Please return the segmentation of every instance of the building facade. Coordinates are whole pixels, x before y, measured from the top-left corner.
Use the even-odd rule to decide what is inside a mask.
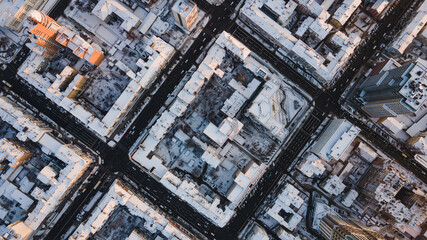
[[[188,30],[190,30],[193,24],[196,22],[198,15],[197,5],[194,3],[188,0],[180,0],[176,2],[172,8],[172,11],[176,22],[181,26]]]
[[[330,215],[326,215],[328,216],[323,217],[320,223],[319,230],[322,235],[327,239],[334,240],[345,240],[349,239],[362,240],[370,240],[385,239],[378,234],[374,231],[370,229],[360,222],[353,220],[345,219],[339,218],[341,217]]]
[[[419,61],[389,70],[381,72],[366,79],[360,88],[361,92],[360,96],[363,103],[362,109],[372,117],[394,117],[398,115],[416,113],[421,107],[427,98],[427,63]]]
[[[39,11],[31,10],[28,14],[29,25],[28,28],[28,32],[31,33],[30,40],[34,43],[43,48],[43,50],[39,53],[43,56],[49,58],[55,56],[61,47],[61,46],[55,39],[57,33],[61,25],[51,18],[45,14]]]
[[[34,153],[31,151],[21,143],[13,139],[9,139],[3,138],[4,139],[0,139],[0,160],[6,160],[10,162],[11,162],[12,167],[16,167],[21,166],[27,162],[31,157]]]

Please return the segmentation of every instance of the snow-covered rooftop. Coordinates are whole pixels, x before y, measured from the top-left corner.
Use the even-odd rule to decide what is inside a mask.
[[[344,25],[345,23],[350,17],[357,8],[360,5],[362,1],[360,0],[344,0],[340,6],[335,12],[333,16],[333,19],[337,21],[340,25]]]
[[[311,23],[309,27],[309,28],[312,33],[312,34],[316,35],[319,40],[321,40],[327,37],[328,33],[334,28],[331,25],[326,23],[327,22],[322,21],[318,18]]]
[[[289,51],[297,40],[290,31],[283,27],[264,13],[264,12],[260,10],[266,1],[264,0],[252,0],[246,1],[241,9],[240,14],[245,18],[251,21],[260,28],[265,30],[267,32],[287,50]]]
[[[325,59],[317,52],[312,48],[302,41],[298,40],[292,49],[293,52],[309,65],[311,65],[314,69],[318,70],[323,63],[324,63]]]
[[[62,45],[67,47],[71,49],[75,55],[97,66],[104,60],[104,54],[86,41],[81,37],[66,27],[65,26],[61,26],[58,31],[56,38],[56,41]]]
[[[11,139],[2,138],[1,140],[0,138],[0,161],[6,160],[10,162],[9,165],[12,167],[16,167],[21,165],[29,159],[33,154],[30,150],[30,149],[24,146],[19,142]]]
[[[41,170],[37,176],[37,180],[38,179],[45,184],[48,185],[50,184],[51,180],[57,176],[57,172],[50,166],[46,166]]]
[[[286,128],[287,123],[286,112],[283,108],[282,103],[285,97],[284,92],[280,89],[280,85],[272,81],[267,81],[259,95],[257,96],[248,110],[249,113],[275,136],[280,139],[283,140],[288,131]]]
[[[332,158],[338,160],[348,147],[353,141],[359,133],[360,129],[344,119],[334,119],[322,134],[313,147],[311,151],[323,159],[329,162]]]
[[[204,129],[203,133],[220,146],[224,145],[224,144],[228,138],[224,133],[219,130],[219,128],[212,123],[209,123],[205,129]]]
[[[299,170],[305,175],[308,177],[312,177],[313,175],[318,176],[322,174],[325,170],[325,166],[323,164],[321,159],[320,159],[315,155],[310,153],[302,163],[298,166],[298,170]]]
[[[322,189],[323,189],[328,193],[336,196],[343,192],[346,186],[345,185],[342,181],[342,179],[335,175],[331,175],[323,184],[321,184]]]
[[[357,197],[358,196],[358,192],[356,190],[352,189],[347,193],[346,194],[343,200],[342,199],[342,204],[347,207],[351,207],[354,201]]]
[[[132,30],[133,28],[138,27],[141,21],[131,10],[120,2],[113,0],[100,0],[91,12],[105,22],[112,13],[117,14],[123,21],[120,26],[128,32]]]
[[[423,27],[427,22],[427,10],[424,9],[424,11],[420,11],[405,28],[398,36],[398,37],[394,39],[390,46],[388,50],[392,52],[393,53],[399,54],[403,54],[407,47],[411,44],[413,40],[423,28]]]
[[[210,148],[209,148],[202,154],[201,159],[207,163],[213,168],[215,168],[222,162],[215,153],[214,151],[210,150]]]
[[[378,156],[377,152],[372,148],[366,144],[362,142],[360,142],[358,147],[360,156],[369,162],[371,162],[375,160]]]
[[[50,215],[56,208],[60,204],[60,200],[66,195],[68,191],[78,179],[92,161],[92,159],[75,146],[64,144],[50,134],[52,130],[40,121],[35,119],[25,110],[5,97],[0,97],[0,117],[20,132],[17,135],[18,139],[25,140],[29,139],[40,144],[44,153],[53,155],[66,165],[59,173],[55,181],[48,190],[44,192],[37,188],[30,194],[38,201],[33,210],[27,214],[28,216],[24,223],[29,228],[33,231],[37,230],[46,217]],[[15,196],[20,199],[25,199],[22,195],[17,192]],[[40,192],[38,195],[34,192]]]
[[[153,234],[155,234],[159,232],[168,239],[173,240],[188,240],[191,238],[179,229],[164,216],[153,208],[139,196],[120,181],[115,180],[107,193],[103,197],[92,212],[87,221],[79,225],[76,230],[72,234],[70,239],[75,240],[81,240],[88,239],[90,235],[96,233],[105,223],[108,219],[110,215],[117,206],[121,205],[126,207],[132,215],[145,219],[144,228]]]
[[[296,209],[299,209],[304,202],[304,200],[299,196],[299,192],[292,184],[288,183],[282,193],[279,195],[274,204],[267,212],[267,214],[277,221],[281,225],[292,232],[296,227],[298,223],[302,220],[302,216],[296,213],[291,207],[291,206]]]
[[[246,58],[251,52],[246,46],[237,40],[228,33],[224,31],[220,34],[220,35],[216,41],[217,44],[223,48],[228,50],[231,52],[243,62]]]
[[[190,14],[194,7],[196,7],[196,4],[189,0],[178,0],[172,7],[172,11],[174,11],[180,15],[184,18],[187,18]]]
[[[313,72],[322,81],[328,81],[333,79],[347,60],[349,56],[353,52],[355,47],[359,44],[360,40],[355,37],[352,38],[349,44],[338,47],[339,51],[336,53],[330,53],[325,56],[323,56],[304,42],[298,39],[285,27],[287,23],[287,11],[293,11],[295,2],[291,1],[287,2],[270,0],[247,0],[240,10],[240,16],[242,20],[249,23],[268,38],[279,46],[286,53],[291,55],[295,60],[300,61],[307,65],[309,70]],[[302,37],[307,30],[319,41],[323,40],[328,41],[331,39],[325,39],[332,30],[332,26],[326,22],[330,17],[329,13],[315,1],[299,1],[298,4],[306,10],[311,12],[312,16],[304,20],[295,33],[296,36]],[[340,18],[350,16],[362,0],[346,0],[339,10],[336,14],[340,14]]]
[[[399,91],[399,92],[404,98],[403,102],[411,108],[414,112],[420,109],[423,105],[427,99],[427,62],[418,60],[415,64],[413,68],[409,71],[410,78],[403,86]],[[426,20],[427,22],[427,17]]]

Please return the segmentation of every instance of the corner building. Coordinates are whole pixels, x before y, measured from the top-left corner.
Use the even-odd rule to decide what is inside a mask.
[[[427,99],[427,61],[419,60],[413,63],[389,70],[381,72],[366,79],[360,88],[361,92],[360,96],[363,100],[364,106],[361,108],[372,117],[376,118],[383,117],[395,117],[398,115],[404,115],[414,113],[418,111]]]

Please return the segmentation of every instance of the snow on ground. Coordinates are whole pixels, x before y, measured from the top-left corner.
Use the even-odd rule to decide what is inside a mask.
[[[364,32],[368,30],[370,25],[372,24],[371,18],[366,14],[367,13],[357,11],[355,14],[356,21],[355,19],[354,23],[359,29]]]
[[[109,218],[99,231],[95,233],[93,239],[98,240],[107,240],[126,239],[130,234],[134,228],[140,228],[144,229],[143,224],[144,220],[138,217],[131,215],[125,206],[120,206],[112,212]]]
[[[226,167],[221,166],[216,169],[212,169],[209,165],[205,175],[204,176],[203,181],[209,186],[213,189],[216,189],[221,195],[226,196],[227,191],[228,191],[233,184],[234,183],[234,179],[233,174],[237,169],[237,167],[233,166],[230,170],[225,168]]]
[[[284,109],[287,115],[288,123],[291,123],[295,118],[301,110],[305,109],[306,102],[302,97],[302,96],[296,93],[293,89],[288,86],[286,86],[282,87],[285,95],[285,100],[283,104]]]
[[[276,140],[271,137],[263,127],[255,124],[253,120],[244,117],[240,120],[244,125],[244,126],[239,135],[245,139],[243,146],[246,149],[252,154],[262,161],[268,161],[274,154],[278,149],[279,145]]]
[[[205,86],[206,86],[197,96],[193,108],[195,112],[204,118],[208,120],[217,126],[219,126],[225,117],[220,115],[221,110],[222,106],[226,99],[230,97],[233,91],[224,84],[218,76],[214,75],[210,80]]]
[[[126,87],[131,80],[126,76],[121,76],[114,72],[97,71],[89,79],[90,83],[87,83],[86,88],[82,94],[81,97],[85,99],[103,113],[103,115],[108,111]]]
[[[10,125],[5,122],[0,120],[0,139],[3,138],[11,138],[15,137],[18,132]]]

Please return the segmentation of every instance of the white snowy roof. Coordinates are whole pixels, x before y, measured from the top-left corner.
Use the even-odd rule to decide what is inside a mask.
[[[164,111],[161,116],[156,122],[150,130],[150,134],[159,140],[161,140],[168,130],[173,124],[175,121],[176,116],[171,113],[170,111]]]
[[[201,159],[207,163],[213,168],[216,168],[222,161],[215,155],[211,152],[211,151],[207,150],[202,154]]]
[[[362,157],[369,162],[371,162],[375,160],[378,156],[378,155],[375,150],[366,144],[362,142],[361,141],[358,147],[359,149],[359,153],[361,157]]]
[[[250,167],[246,170],[245,175],[252,180],[254,179],[257,174],[258,174],[260,169],[260,165],[257,164],[253,161],[252,161],[248,164],[250,164]]]
[[[10,194],[10,198],[18,202],[19,203],[21,208],[27,211],[34,202],[31,198],[21,191],[19,189],[15,188],[12,192],[8,192],[7,194]]]
[[[230,51],[231,52],[243,62],[246,58],[251,52],[247,47],[228,33],[224,31],[220,34],[220,35],[216,41],[217,44],[221,46],[221,47]]]
[[[308,64],[312,66],[314,69],[318,69],[322,65],[325,60],[321,55],[312,48],[302,41],[298,40],[292,49],[292,51],[302,59]]]
[[[259,9],[264,5],[264,1],[258,0],[253,1],[246,1],[241,9],[240,14],[241,14],[251,21],[261,29],[263,29],[267,33],[281,45],[285,50],[289,51],[297,40],[290,31],[283,27],[268,16],[264,12]]]
[[[333,158],[338,160],[358,134],[360,131],[360,129],[344,119],[334,119],[322,134],[321,136],[314,145],[311,151],[317,155],[325,160],[329,161]]]
[[[312,177],[314,175],[318,176],[322,174],[325,171],[325,167],[322,163],[321,159],[320,159],[316,156],[315,155],[310,153],[306,159],[298,166],[298,168],[302,173],[308,177]]]
[[[402,131],[404,127],[402,123],[400,122],[395,118],[391,117],[386,117],[388,118],[381,122],[382,126],[383,125],[387,128],[392,132],[395,134],[399,132],[400,131]]]
[[[419,133],[427,130],[427,115],[426,113],[423,117],[416,122],[411,125],[407,130],[406,128],[406,132],[410,137],[418,136]]]
[[[301,37],[302,37],[307,30],[313,23],[315,20],[315,19],[311,17],[307,17],[301,24],[298,28],[296,32],[295,33],[296,36]]]
[[[133,100],[136,98],[138,93],[140,93],[142,87],[136,82],[132,80],[121,94],[107,113],[102,119],[102,123],[109,128],[111,126],[120,119],[120,115],[122,115],[124,111],[128,108],[128,106],[133,104]]]
[[[313,34],[315,34],[319,40],[323,40],[329,33],[333,28],[332,26],[319,18],[317,18],[310,24],[309,28]]]
[[[416,154],[414,157],[415,160],[423,166],[427,168],[427,155],[425,154]]]
[[[343,200],[342,203],[343,205],[347,207],[351,207],[354,201],[357,197],[358,196],[358,192],[356,191],[357,190],[351,189],[346,195]]]
[[[155,51],[161,56],[165,59],[169,59],[173,54],[175,51],[174,47],[170,44],[165,41],[161,38],[156,36],[152,36],[150,40],[153,43],[150,45],[150,49],[151,48]],[[159,67],[161,66],[156,66]]]
[[[410,78],[399,91],[399,94],[404,97],[404,103],[411,108],[414,112],[419,110],[427,100],[427,62],[422,60],[417,60],[410,72],[409,71]],[[425,18],[427,22],[427,13]]]
[[[261,83],[260,81],[254,78],[253,78],[249,84],[245,87],[239,82],[238,82],[234,79],[232,79],[228,84],[238,92],[243,95],[246,99],[249,99],[259,86]]]
[[[231,140],[232,140],[237,136],[244,125],[238,119],[234,118],[226,117],[228,118],[225,118],[219,127],[219,131],[226,135]]]
[[[277,233],[280,240],[300,240],[302,239],[298,236],[291,233],[287,231],[282,228],[281,228],[277,230]]]
[[[146,34],[153,24],[157,18],[157,15],[150,11],[145,17],[142,21],[138,29],[142,34]]]
[[[0,207],[0,219],[5,219],[5,218],[9,212],[9,211],[4,208],[1,206]]]
[[[227,195],[227,199],[231,202],[233,203],[238,201],[241,197],[244,192],[244,190],[240,185],[236,184],[235,183]]]
[[[134,229],[131,233],[126,239],[127,240],[145,240],[146,238],[142,235],[141,235]]]
[[[323,1],[322,5],[319,4],[318,1],[312,0],[299,0],[298,3],[305,6],[307,10],[315,16],[319,16],[320,15],[322,11],[327,10],[327,5],[331,4],[333,3],[328,3],[328,0]]]
[[[335,175],[333,175],[327,179],[325,183],[320,186],[328,193],[336,196],[340,194],[345,188],[346,187],[344,183],[343,184],[342,179]]]
[[[141,154],[142,152],[141,148],[136,151],[132,157],[132,159],[145,169],[153,174],[160,179],[164,176],[164,175],[168,170],[168,168],[163,165],[163,161],[155,155],[152,156],[150,160],[145,154]]]
[[[266,212],[284,227],[290,230],[294,230],[297,224],[301,221],[302,217],[295,212],[291,207],[291,206],[295,209],[300,209],[304,201],[299,195],[299,190],[289,183],[287,183],[286,186],[277,198],[275,202],[273,207],[272,207]]]
[[[40,138],[39,143],[47,148],[50,152],[55,153],[56,153],[63,144],[60,141],[50,134],[45,134]]]
[[[344,25],[345,23],[350,17],[357,8],[361,3],[361,0],[344,0],[340,7],[336,10],[333,16],[334,19],[338,21],[341,25]]]
[[[234,91],[232,95],[225,101],[223,106],[221,109],[221,111],[227,115],[229,117],[230,117],[234,118],[236,115],[240,110],[246,101],[247,100],[240,92],[236,91]]]
[[[270,208],[267,212],[267,214],[271,216],[274,219],[281,225],[287,229],[291,231],[293,231],[296,227],[298,223],[302,220],[302,216],[299,215],[287,205],[280,200],[276,200],[275,203],[272,208]]]
[[[287,132],[286,127],[287,122],[286,117],[286,113],[283,109],[281,105],[282,101],[285,96],[279,85],[270,80],[266,82],[262,90],[258,96],[257,96],[248,110],[248,112],[252,115],[254,119],[258,121],[265,127],[275,136],[282,141]]]
[[[421,36],[426,39],[427,39],[427,28],[425,29],[424,29],[420,35]]]
[[[417,137],[416,141],[412,144],[412,147],[424,153],[427,153],[427,137],[425,136],[423,137]]]
[[[215,142],[220,146],[222,146],[226,141],[228,137],[223,133],[219,130],[219,128],[214,125],[214,124],[210,122],[206,128],[204,129],[203,133]]]
[[[52,179],[56,177],[57,174],[55,170],[50,166],[46,166],[41,170],[37,176],[37,178],[45,184],[49,184]]]
[[[182,116],[186,110],[188,106],[188,103],[185,102],[181,99],[179,98],[178,97],[170,107],[170,112],[178,117]]]
[[[377,0],[371,7],[370,9],[374,10],[379,14],[381,13],[390,2],[389,0]]]
[[[300,192],[300,191],[291,184],[287,184],[283,191],[281,193],[277,198],[288,206],[292,206],[298,209],[301,207],[304,202],[304,200],[299,196]]]
[[[174,240],[189,240],[189,237],[173,225],[164,217],[147,203],[139,196],[137,195],[126,186],[117,180],[116,180],[110,188],[109,190],[99,202],[96,208],[86,222],[82,223],[71,236],[71,239],[87,239],[91,233],[94,234],[103,226],[110,216],[111,212],[118,205],[125,206],[131,215],[144,219],[144,223],[143,225],[145,229],[153,233],[160,231],[167,239]],[[136,233],[130,235],[128,239],[136,239],[133,237],[138,237]]]
[[[133,30],[131,29],[135,27],[136,27],[140,24],[140,20],[137,16],[133,14],[131,10],[121,3],[117,1],[113,0],[100,0],[97,4],[92,11],[92,13],[96,15],[99,18],[104,21],[113,13],[117,14],[123,21],[121,25],[121,27],[127,31]]]
[[[172,7],[172,11],[176,12],[184,18],[188,18],[187,17],[191,12],[196,5],[192,1],[188,0],[179,0],[175,2],[175,3]]]
[[[236,178],[234,180],[235,183],[239,185],[244,189],[246,189],[249,185],[251,183],[251,179],[249,178],[243,173],[239,171],[238,172],[236,175]]]
[[[10,139],[9,139],[4,138],[0,139],[0,161],[7,159],[10,163],[11,166],[15,165],[15,164],[22,156],[28,152],[29,152],[29,149],[25,147],[19,142],[10,140]]]
[[[29,239],[31,235],[33,232],[33,230],[28,227],[24,222],[20,221],[17,221],[13,223],[8,225],[7,228],[8,232],[3,234],[2,236],[5,237],[9,237],[13,236],[13,240],[18,240]],[[7,238],[8,240],[12,240],[11,238]]]
[[[198,71],[207,79],[210,79],[214,72],[214,70],[204,62],[202,62],[199,66],[197,70]]]
[[[402,54],[413,40],[423,28],[423,27],[427,22],[427,14],[424,12],[419,12],[406,27],[399,35],[398,37],[394,39],[390,46],[390,48],[395,50]]]

